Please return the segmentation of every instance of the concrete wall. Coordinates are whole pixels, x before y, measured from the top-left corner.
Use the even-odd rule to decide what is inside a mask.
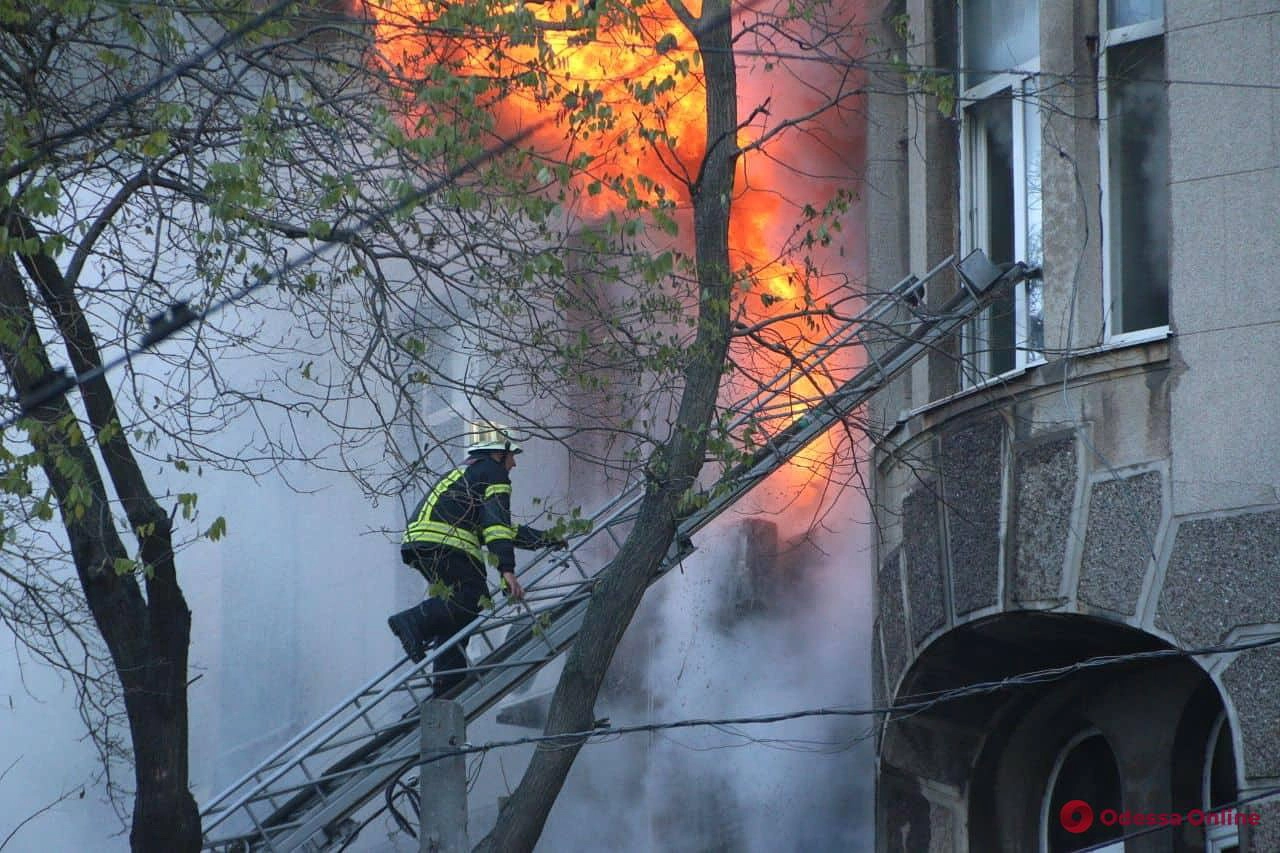
[[[1231,3],[1168,0],[1167,75],[1179,82],[1169,87],[1171,158],[1171,323],[1174,333],[1173,458],[1174,504],[1179,514],[1270,504],[1280,500],[1280,456],[1260,450],[1275,447],[1280,438],[1280,419],[1267,391],[1280,373],[1280,302],[1275,299],[1275,281],[1280,265],[1280,56],[1280,1]]]

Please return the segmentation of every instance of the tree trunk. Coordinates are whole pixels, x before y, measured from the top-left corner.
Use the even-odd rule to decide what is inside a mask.
[[[199,813],[188,786],[188,735],[186,677],[191,618],[177,580],[172,548],[170,519],[148,489],[124,432],[118,428],[114,398],[104,376],[82,387],[82,399],[109,475],[139,543],[138,559],[145,565],[146,599],[133,572],[117,573],[115,561],[129,559],[129,553],[115,526],[105,481],[65,394],[57,395],[28,414],[29,436],[57,502],[82,590],[120,678],[133,747],[136,789],[131,847],[140,853],[193,853],[200,848]],[[7,255],[0,257],[0,358],[19,396],[29,394],[52,370],[16,260]],[[43,304],[57,324],[73,369],[80,375],[101,366],[101,357],[86,317],[52,259],[42,254],[21,258]],[[31,236],[30,227],[11,215],[6,222],[11,235]]]
[[[699,284],[698,331],[684,371],[684,386],[673,434],[648,462],[652,483],[640,505],[633,530],[593,591],[580,631],[570,651],[550,706],[545,733],[551,735],[592,729],[595,702],[612,657],[652,577],[675,537],[679,501],[695,482],[704,460],[708,426],[713,420],[717,395],[726,359],[730,319],[731,270],[728,248],[729,218],[737,151],[736,72],[732,50],[732,25],[729,0],[707,0],[693,28],[702,56],[706,84],[707,144],[701,171],[693,187],[695,254]],[[515,853],[533,850],[582,742],[554,742],[539,744],[519,785],[500,812],[495,829],[474,848],[487,853]]]

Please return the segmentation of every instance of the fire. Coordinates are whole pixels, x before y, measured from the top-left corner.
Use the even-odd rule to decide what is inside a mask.
[[[666,197],[683,204],[679,177],[695,174],[703,152],[704,104],[692,36],[664,2],[650,2],[625,20],[593,20],[587,2],[493,4],[487,13],[511,26],[527,28],[528,38],[497,40],[456,30],[442,17],[448,5],[410,0],[380,0],[368,3],[383,61],[410,81],[443,64],[464,76],[512,82],[489,104],[500,132],[534,129],[534,147],[552,162],[562,162],[580,152],[590,155],[590,166],[570,177],[587,216],[599,216],[620,205],[618,195],[632,192],[648,203]],[[597,26],[594,36],[583,33],[591,25]],[[690,4],[695,15],[701,3]]]
[[[571,199],[583,217],[599,217],[628,204],[666,203],[675,211],[688,209],[687,180],[697,174],[705,143],[705,101],[694,39],[663,0],[647,0],[597,16],[594,0],[557,0],[540,4],[489,0],[484,11],[517,35],[499,40],[466,25],[447,4],[417,0],[366,0],[385,67],[411,81],[443,65],[465,77],[515,83],[498,88],[486,105],[500,133],[533,129],[534,149],[552,165],[586,154],[590,164],[570,176]],[[800,262],[777,253],[797,218],[784,199],[794,195],[795,173],[785,173],[775,146],[768,157],[750,149],[739,161],[729,242],[737,265],[751,270],[750,288],[742,298],[740,322],[757,329],[759,345],[753,345],[734,393],[749,393],[751,384],[785,371],[790,386],[786,401],[760,426],[768,434],[784,428],[838,383],[852,365],[846,352],[815,371],[796,366],[790,353],[821,337],[823,330],[803,315],[821,300]],[[768,111],[761,104],[798,102],[822,90],[812,69],[783,79],[739,61],[740,113],[755,117],[739,134],[738,145],[747,147],[766,130]],[[832,454],[831,440],[822,439],[785,475],[790,483],[807,492],[814,460]],[[810,163],[823,157],[797,143],[783,153]],[[807,85],[795,91],[784,90],[787,80],[804,79]],[[848,128],[835,127],[829,137],[850,134]],[[690,9],[697,16],[701,0],[691,0]]]

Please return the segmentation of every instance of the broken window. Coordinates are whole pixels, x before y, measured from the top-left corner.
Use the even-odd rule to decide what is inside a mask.
[[[1037,105],[1035,73],[1038,67],[1038,4],[1033,0],[965,0],[960,13],[964,61],[962,103],[970,104],[962,112],[962,241],[964,252],[981,247],[995,263],[1022,261],[1038,266],[1042,260],[1040,163],[1040,115]],[[967,324],[963,337],[964,383],[971,386],[1043,358],[1043,301],[1039,280],[1021,284]]]
[[[1113,341],[1134,334],[1162,330],[1168,326],[1169,244],[1169,152],[1167,96],[1164,81],[1163,0],[1111,0],[1106,17],[1109,25],[1103,48],[1101,96],[1105,206],[1104,241],[1106,247],[1105,286],[1109,336]]]

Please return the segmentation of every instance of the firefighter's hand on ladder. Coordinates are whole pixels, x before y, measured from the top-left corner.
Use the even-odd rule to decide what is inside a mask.
[[[524,596],[524,588],[520,583],[514,572],[502,572],[502,586],[508,598],[516,600],[522,600]]]

